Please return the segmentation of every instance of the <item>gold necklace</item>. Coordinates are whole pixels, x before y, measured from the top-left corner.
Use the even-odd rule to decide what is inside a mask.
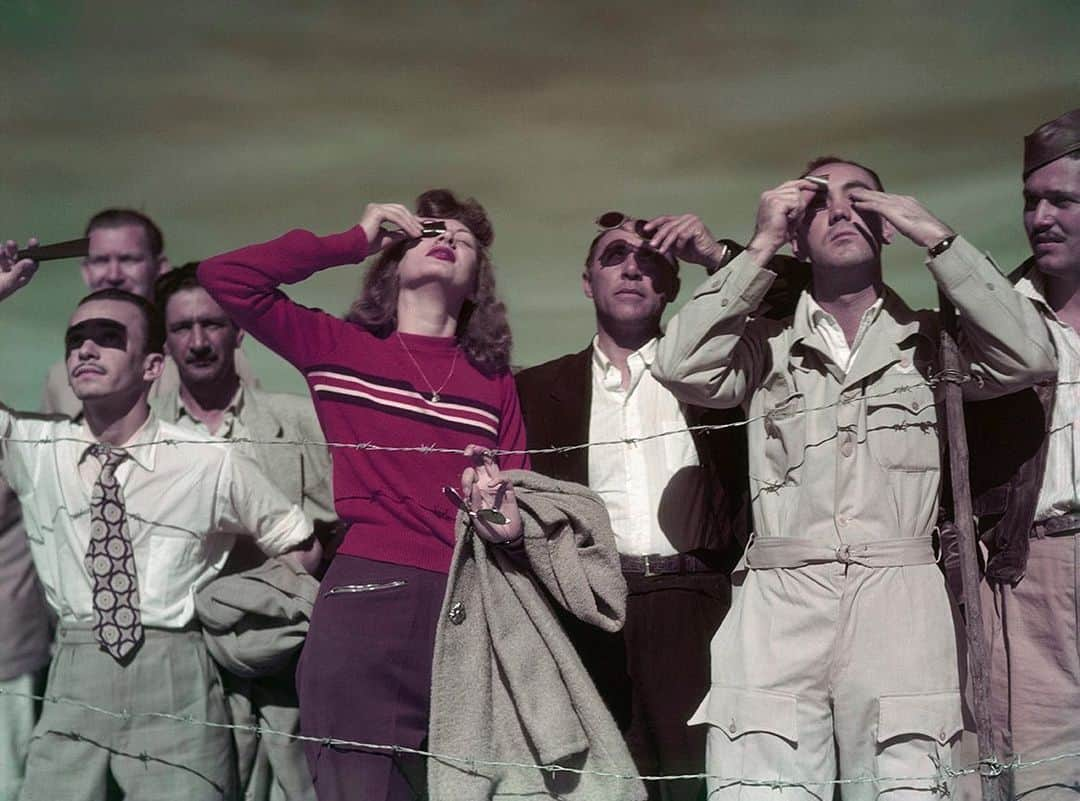
[[[431,393],[431,403],[439,403],[441,398],[440,394],[450,380],[455,370],[459,349],[455,346],[453,359],[449,372],[444,380],[437,389],[435,389],[413,355],[397,330],[395,330],[395,334],[401,346],[413,364]]]

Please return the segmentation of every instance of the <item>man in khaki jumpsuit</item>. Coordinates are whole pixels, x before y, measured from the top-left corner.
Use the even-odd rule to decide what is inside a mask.
[[[709,799],[832,799],[834,779],[857,780],[840,786],[843,799],[925,799],[938,791],[937,766],[948,766],[963,723],[957,621],[932,546],[941,477],[937,398],[929,380],[937,368],[938,323],[934,311],[911,311],[882,281],[881,249],[898,232],[927,250],[931,275],[961,312],[965,397],[1000,395],[1054,375],[1053,349],[1034,305],[1014,291],[991,262],[913,199],[885,193],[875,172],[844,159],[826,156],[811,163],[803,176],[762,194],[754,237],[745,252],[703,284],[667,328],[654,368],[658,378],[686,403],[746,409],[755,536],[735,577],[733,607],[712,642],[712,687],[691,723],[708,723]],[[774,254],[790,240],[798,257],[810,261],[813,287],[800,297],[793,317],[782,322],[750,317],[776,276],[767,268]],[[803,783],[779,788],[738,783],[737,778]]]

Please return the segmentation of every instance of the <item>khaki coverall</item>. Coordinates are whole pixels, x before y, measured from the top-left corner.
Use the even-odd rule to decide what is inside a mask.
[[[791,321],[748,319],[776,276],[742,256],[705,282],[668,326],[653,370],[684,402],[717,407],[743,406],[747,413],[751,489],[756,533],[736,574],[733,607],[712,642],[712,687],[690,724],[708,723],[709,799],[832,799],[834,778],[904,777],[906,781],[857,781],[841,785],[844,800],[925,798],[937,789],[937,765],[948,766],[963,725],[960,677],[964,672],[957,618],[931,545],[942,475],[935,394],[927,380],[936,368],[938,322],[933,311],[912,311],[888,289],[881,310],[867,327],[846,374],[828,356],[828,349],[798,310]],[[1035,308],[970,244],[961,238],[927,265],[962,315],[965,397],[987,397],[1013,391],[1054,374],[1053,351]],[[803,783],[781,789],[731,781],[738,778]]]

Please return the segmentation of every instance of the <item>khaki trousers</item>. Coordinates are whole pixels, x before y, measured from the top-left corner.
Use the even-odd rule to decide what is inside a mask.
[[[938,794],[938,766],[949,767],[963,726],[957,618],[948,598],[940,570],[934,564],[882,567],[834,563],[735,572],[733,605],[712,643],[712,687],[690,724],[706,722],[709,801],[817,799],[831,801],[837,777],[843,801],[873,799],[926,801]],[[769,782],[796,782],[795,787],[770,786]],[[759,787],[739,779],[763,781]]]
[[[20,801],[103,801],[118,788],[124,798],[146,801],[220,801],[235,798],[235,757],[230,730],[153,717],[118,718],[68,703],[46,702],[31,742]],[[144,642],[127,665],[121,665],[99,647],[91,630],[61,627],[57,633],[57,650],[48,675],[46,693],[112,711],[163,712],[219,723],[228,723],[219,675],[208,654],[199,631],[174,632],[146,629]]]
[[[1026,575],[1017,586],[983,585],[983,605],[991,632],[991,692],[996,751],[1006,759],[1017,756],[1026,763],[1065,753],[1080,753],[1080,642],[1078,638],[1078,615],[1080,611],[1077,581],[1080,558],[1080,534],[1031,539]],[[1012,777],[1015,797],[1029,801],[1077,801],[1080,797],[1080,757],[1014,770]]]
[[[40,692],[36,674],[29,673],[0,682],[0,688],[13,694],[0,696],[0,801],[10,801],[17,798],[22,781],[29,743],[37,716],[36,706],[38,702],[27,697]]]

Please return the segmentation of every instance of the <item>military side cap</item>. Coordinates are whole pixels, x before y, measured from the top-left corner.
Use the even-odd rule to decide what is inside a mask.
[[[1030,173],[1061,157],[1073,152],[1080,151],[1080,107],[1067,112],[1057,118],[1038,127],[1024,139],[1024,156],[1023,177],[1026,179]]]

